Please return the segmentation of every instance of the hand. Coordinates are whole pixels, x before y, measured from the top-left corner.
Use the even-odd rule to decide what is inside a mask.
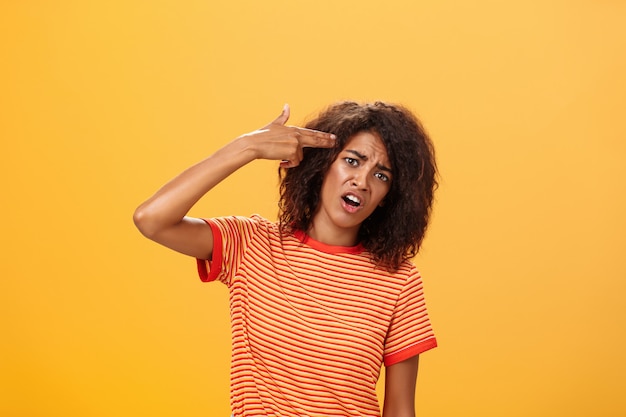
[[[333,148],[336,138],[334,134],[299,127],[286,125],[290,115],[290,109],[288,105],[285,105],[281,114],[273,121],[261,129],[239,137],[250,140],[249,146],[255,150],[258,159],[281,160],[280,166],[284,168],[291,168],[299,165],[303,158],[303,147]]]

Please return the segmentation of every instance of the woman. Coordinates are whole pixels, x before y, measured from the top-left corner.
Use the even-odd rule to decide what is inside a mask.
[[[196,259],[201,280],[219,280],[229,287],[232,328],[231,403],[234,416],[380,416],[375,387],[383,362],[386,367],[384,417],[414,416],[414,397],[419,354],[437,345],[424,303],[421,276],[410,260],[418,251],[428,224],[436,181],[436,166],[432,144],[417,119],[404,107],[379,102],[371,104],[344,102],[330,107],[303,128],[286,125],[290,111],[287,105],[279,117],[264,128],[239,137],[169,182],[135,211],[134,222],[146,237]],[[206,193],[240,167],[258,158],[280,161],[280,222],[271,222],[259,216],[219,218],[204,220],[187,217],[187,212]]]

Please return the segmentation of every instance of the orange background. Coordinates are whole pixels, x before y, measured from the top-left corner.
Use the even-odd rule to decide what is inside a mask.
[[[120,1],[4,1],[0,5],[0,128],[1,146],[0,416],[227,416],[229,335],[226,289],[218,284],[202,284],[195,275],[194,262],[147,241],[132,227],[133,209],[172,176],[236,136],[264,125],[278,114],[284,102],[292,104],[292,123],[298,124],[330,102],[343,99],[396,101],[417,111],[436,143],[442,178],[433,220],[422,254],[415,260],[425,276],[428,301],[440,347],[423,355],[417,389],[417,412],[423,416],[626,416],[626,309],[625,305],[626,181],[626,1],[355,1]],[[276,163],[258,162],[243,168],[194,209],[193,215],[259,214],[276,218]]]

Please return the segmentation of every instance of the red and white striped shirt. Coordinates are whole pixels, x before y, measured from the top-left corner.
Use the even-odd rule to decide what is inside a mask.
[[[226,217],[207,220],[213,232],[214,246],[212,261],[198,260],[198,272],[203,281],[219,280],[229,287],[232,331],[231,405],[234,416],[380,416],[380,410],[375,389],[383,361],[387,367],[435,347],[437,343],[428,318],[420,274],[411,262],[404,262],[398,271],[393,273],[374,267],[369,254],[362,246],[346,247],[330,246],[314,240],[303,233],[281,235],[277,224],[255,215],[251,217]]]

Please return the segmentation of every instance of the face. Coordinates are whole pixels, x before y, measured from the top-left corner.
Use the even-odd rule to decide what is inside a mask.
[[[360,132],[350,138],[331,165],[323,180],[320,197],[320,204],[312,221],[312,226],[309,232],[312,238],[330,245],[347,246],[356,244],[358,231],[364,220],[372,214],[377,207],[381,205],[390,188],[391,182],[391,167],[386,148],[377,134],[366,132]]]

